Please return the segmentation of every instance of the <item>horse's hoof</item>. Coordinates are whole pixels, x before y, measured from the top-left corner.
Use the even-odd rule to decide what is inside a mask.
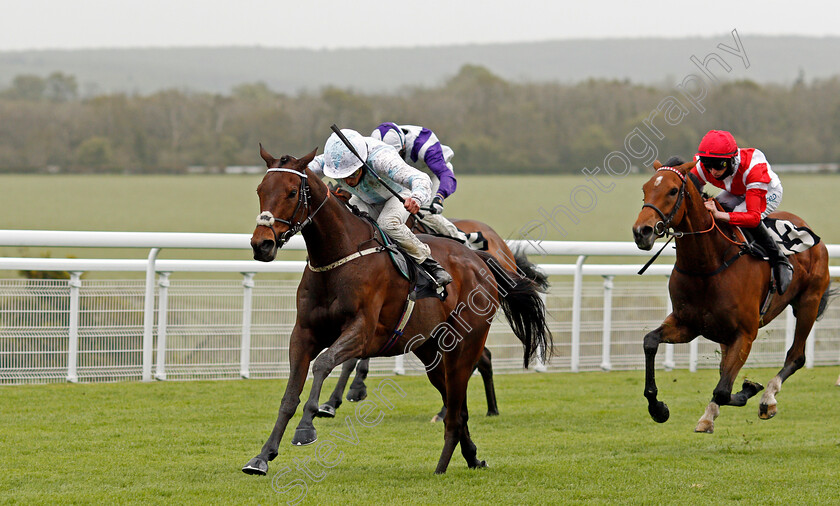
[[[267,474],[268,466],[268,462],[259,457],[253,457],[242,469],[243,472],[250,475],[258,475],[263,476]]]
[[[764,389],[764,386],[759,383],[748,380],[745,379],[742,385],[742,390],[749,393],[749,397],[753,396]]]
[[[658,423],[662,423],[666,422],[669,418],[670,414],[669,410],[667,406],[664,402],[659,401],[654,404],[649,404],[648,409],[649,409],[649,413],[653,420]]]
[[[434,423],[433,424],[444,420],[444,419],[437,414],[431,418],[430,423]]]
[[[697,425],[694,430],[695,433],[706,433],[710,434],[714,432],[714,422],[707,420],[701,420]]]
[[[335,407],[325,403],[320,406],[316,414],[317,417],[334,418],[336,411]]]
[[[366,388],[362,388],[364,389],[354,390],[352,389],[348,391],[347,397],[346,397],[348,401],[353,402],[358,402],[363,400],[367,398]]]
[[[303,446],[311,444],[317,441],[317,431],[313,428],[310,429],[306,428],[302,429],[298,427],[292,440],[292,444],[296,446]]]
[[[777,413],[777,405],[773,404],[773,405],[760,404],[759,409],[759,418],[764,420],[768,420],[774,417]]]
[[[471,470],[472,469],[476,469],[485,468],[489,467],[486,462],[487,461],[482,460],[476,462],[475,465],[469,466]]]
[[[499,416],[499,412],[497,411],[488,411],[486,414],[486,416]]]

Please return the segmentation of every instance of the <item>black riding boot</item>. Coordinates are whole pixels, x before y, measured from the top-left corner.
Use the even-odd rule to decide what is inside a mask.
[[[431,257],[429,257],[422,262],[421,266],[425,268],[434,279],[438,286],[445,286],[454,280],[449,273],[435,260]]]
[[[779,248],[777,243],[769,234],[762,222],[757,227],[748,230],[754,241],[762,247],[769,258],[777,283],[778,294],[783,294],[787,289],[792,279],[793,271],[793,267],[786,257]]]

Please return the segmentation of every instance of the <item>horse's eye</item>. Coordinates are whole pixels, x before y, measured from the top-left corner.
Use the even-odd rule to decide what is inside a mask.
[[[297,196],[297,189],[293,190],[289,193],[289,198],[293,198]]]
[[[674,196],[677,195],[678,191],[678,188],[672,188],[669,193],[670,196]]]
[[[287,155],[285,155],[281,157],[280,161],[281,165],[284,165],[289,162],[289,156]]]

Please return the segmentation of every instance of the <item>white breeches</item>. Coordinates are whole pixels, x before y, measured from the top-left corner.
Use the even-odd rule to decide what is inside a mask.
[[[459,230],[455,225],[442,215],[438,214],[425,213],[423,218],[420,221],[431,229],[434,233],[450,237],[466,244],[467,239],[464,233]]]
[[[412,257],[420,263],[432,255],[429,246],[419,240],[415,234],[404,224],[410,215],[398,198],[392,197],[383,204],[374,206],[366,203],[354,196],[350,200],[350,204],[355,205],[375,219],[384,232],[390,237]]]
[[[746,212],[746,208],[745,195],[735,195],[724,190],[715,198],[726,208],[731,209],[735,212]],[[776,210],[782,201],[783,189],[781,185],[776,186],[771,186],[768,190],[766,196],[766,208],[760,217],[764,218],[768,215]]]

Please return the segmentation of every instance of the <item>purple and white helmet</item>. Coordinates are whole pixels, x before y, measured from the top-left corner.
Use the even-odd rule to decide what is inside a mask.
[[[400,151],[405,148],[406,137],[405,134],[399,126],[391,122],[384,122],[377,127],[371,134],[371,137],[375,139],[380,140]]]

